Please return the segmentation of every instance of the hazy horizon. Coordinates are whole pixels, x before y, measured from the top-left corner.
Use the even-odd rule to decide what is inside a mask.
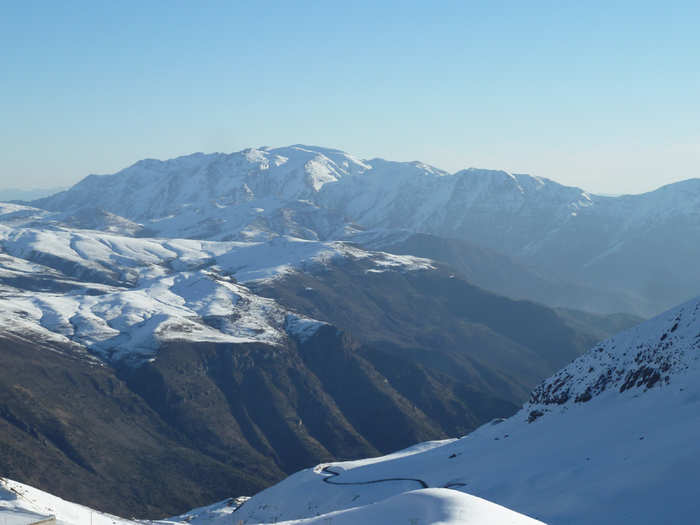
[[[137,159],[111,172],[98,173],[94,172],[88,173],[75,179],[74,182],[59,186],[55,185],[15,186],[0,186],[0,200],[31,200],[50,195],[68,189],[89,175],[112,175],[131,166],[142,159]],[[420,159],[403,159],[399,160],[380,156],[361,156],[340,148],[316,144],[307,144],[305,145],[330,149],[336,149],[352,155],[362,160],[372,160],[378,158],[390,161],[409,162],[416,161],[424,163],[453,174],[461,170],[472,168],[489,170],[506,171],[510,173],[530,175],[540,177],[540,175],[514,170],[505,170],[499,167],[479,166],[463,166],[456,169],[448,169],[443,166],[430,163]],[[666,185],[700,177],[689,177],[662,183],[640,191],[616,192],[596,191],[588,187],[575,184],[567,184],[559,180],[548,177],[543,177],[567,186],[578,187],[592,194],[603,196],[616,196],[641,194],[656,190]],[[165,161],[179,157],[197,154],[229,154],[241,151],[241,149],[229,151],[192,152],[165,158],[156,158],[156,160]],[[290,146],[291,145],[267,146],[251,146],[251,148],[274,148]],[[17,196],[6,197],[10,194],[17,194]],[[151,159],[155,157],[144,157]],[[250,148],[241,148],[245,150]]]
[[[143,158],[165,159],[200,151],[235,151],[257,145],[314,144],[338,148],[364,158],[380,157],[402,161],[419,160],[452,172],[471,166],[540,176],[595,193],[641,193],[672,182],[700,176],[700,75],[694,66],[700,37],[696,30],[700,5],[680,1],[673,8],[629,2],[580,5],[542,2],[533,5],[480,3],[402,4],[402,9],[360,1],[351,7],[308,3],[234,6],[221,1],[200,5],[125,2],[110,7],[81,1],[62,4],[39,2],[8,6],[0,23],[0,43],[13,51],[0,58],[6,78],[0,89],[3,155],[0,165],[0,187],[25,189],[71,185],[91,173],[113,173]]]

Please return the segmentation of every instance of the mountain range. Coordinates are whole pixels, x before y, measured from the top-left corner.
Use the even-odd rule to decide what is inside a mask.
[[[480,429],[495,418],[533,419],[526,428],[543,428],[553,407],[596,406],[600,386],[579,390],[565,372],[566,391],[542,385],[525,409],[517,410],[538,383],[608,337],[700,291],[697,271],[700,184],[694,179],[639,196],[602,197],[536,177],[472,169],[451,174],[424,164],[358,159],[341,151],[305,146],[140,161],[115,175],[90,176],[66,191],[31,202],[0,204],[0,429],[0,467],[6,476],[92,507],[121,515],[170,516],[231,495],[251,495],[303,468],[322,463],[321,469],[294,476],[277,487],[293,487],[296,480],[333,486],[338,461],[377,456],[423,442],[441,440],[389,458],[407,457],[450,444],[443,440]],[[244,507],[246,520],[305,519],[321,512],[343,512],[347,505],[329,494],[326,507],[298,497],[293,489],[287,496],[307,509],[274,507],[262,493]],[[447,497],[439,491],[421,495],[431,508],[494,509],[460,493]],[[468,492],[538,518],[549,518],[549,511],[486,489]],[[415,497],[382,489],[370,497],[396,495],[398,507]],[[650,366],[634,376],[645,384],[655,375]],[[251,507],[277,510],[248,516]],[[631,365],[609,372],[624,377]],[[236,506],[207,510],[224,515]]]
[[[114,175],[90,176],[68,190],[34,202],[34,206],[53,211],[84,227],[110,228],[143,235],[218,240],[261,240],[284,234],[312,240],[354,239],[359,232],[402,230],[466,242],[510,259],[525,271],[534,272],[552,288],[543,294],[548,305],[579,308],[600,313],[626,312],[644,316],[652,315],[690,298],[700,287],[700,278],[694,268],[700,249],[695,241],[700,233],[700,179],[690,179],[641,195],[601,196],[538,177],[491,170],[471,169],[450,173],[419,162],[394,162],[381,159],[361,160],[339,150],[299,145],[287,147],[250,149],[230,154],[196,154],[166,161],[144,160]],[[517,286],[508,296],[529,299]],[[366,233],[357,240],[369,240]],[[500,267],[509,264],[501,258]],[[470,251],[463,244],[459,251]]]

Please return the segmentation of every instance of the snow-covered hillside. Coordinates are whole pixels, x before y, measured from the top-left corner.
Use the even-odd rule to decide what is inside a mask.
[[[307,518],[340,511],[373,515],[401,495],[417,494],[414,490],[457,491],[478,496],[551,524],[692,523],[700,512],[696,489],[700,481],[700,457],[697,453],[697,440],[700,433],[700,298],[683,305],[601,344],[548,380],[533,392],[532,400],[510,419],[493,421],[461,439],[425,443],[391,455],[373,459],[325,464],[300,472],[253,497],[234,513],[236,518],[248,523]],[[214,517],[217,509],[207,511]]]
[[[384,525],[388,524],[427,525],[539,525],[543,523],[481,498],[447,488],[424,488],[399,493],[381,500],[371,505],[361,505],[296,520],[273,521],[272,523],[291,525]],[[176,523],[190,523],[194,525],[221,525],[233,522],[250,525],[254,522],[238,520],[237,505],[226,502],[190,512],[172,519]]]
[[[0,478],[0,522],[9,525],[29,525],[45,519],[53,517],[58,525],[132,525],[138,522],[99,512],[84,506],[72,503],[27,485],[8,479]]]
[[[535,525],[539,522],[482,499],[449,489],[422,489],[399,494],[369,507],[358,507],[300,520],[274,522],[289,525],[349,525],[353,524],[374,525],[398,524],[415,525]],[[156,523],[160,525],[178,525],[185,522],[195,525],[239,524],[235,511],[240,503],[232,500],[196,510],[169,520],[149,521],[123,519],[66,501],[29,486],[6,479],[0,479],[0,521],[9,525],[30,525],[44,519],[54,517],[58,525],[132,525],[140,523]]]
[[[346,243],[310,241],[289,237],[279,237],[263,242],[222,242],[174,239],[137,238],[97,231],[72,229],[62,226],[39,209],[4,204],[0,216],[0,319],[5,330],[44,340],[76,343],[109,360],[151,358],[162,342],[177,340],[241,343],[246,342],[282,343],[288,335],[307,335],[323,323],[307,319],[276,304],[274,300],[255,295],[245,284],[275,278],[291,270],[320,265],[340,257],[366,261],[369,271],[426,269],[431,267],[430,261],[413,257],[363,251]]]

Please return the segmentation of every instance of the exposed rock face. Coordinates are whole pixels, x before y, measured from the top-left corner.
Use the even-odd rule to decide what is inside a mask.
[[[562,404],[572,400],[577,403],[586,402],[606,391],[648,390],[660,383],[669,384],[673,376],[691,367],[700,357],[700,301],[693,300],[663,314],[654,319],[630,329],[597,346],[543,383],[532,393],[530,403],[543,405]]]

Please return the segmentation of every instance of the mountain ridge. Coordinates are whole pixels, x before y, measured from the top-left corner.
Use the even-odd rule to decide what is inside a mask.
[[[141,226],[122,226],[129,234],[219,240],[265,240],[282,234],[313,240],[351,240],[364,230],[397,229],[466,241],[502,254],[553,279],[618,295],[629,312],[646,317],[686,300],[700,288],[700,280],[690,261],[700,256],[700,249],[690,240],[700,235],[700,179],[690,179],[637,195],[601,196],[540,177],[494,170],[470,169],[449,173],[419,162],[396,162],[379,159],[362,160],[341,151],[310,146],[292,146],[280,148],[248,149],[230,154],[196,154],[166,161],[143,160],[113,175],[90,176],[66,191],[32,204],[62,215],[79,216],[82,227],[89,227],[92,212],[96,226],[109,213]],[[624,265],[635,269],[619,275],[617,270]],[[598,313],[615,313],[598,303]],[[549,302],[553,307],[571,305]]]

